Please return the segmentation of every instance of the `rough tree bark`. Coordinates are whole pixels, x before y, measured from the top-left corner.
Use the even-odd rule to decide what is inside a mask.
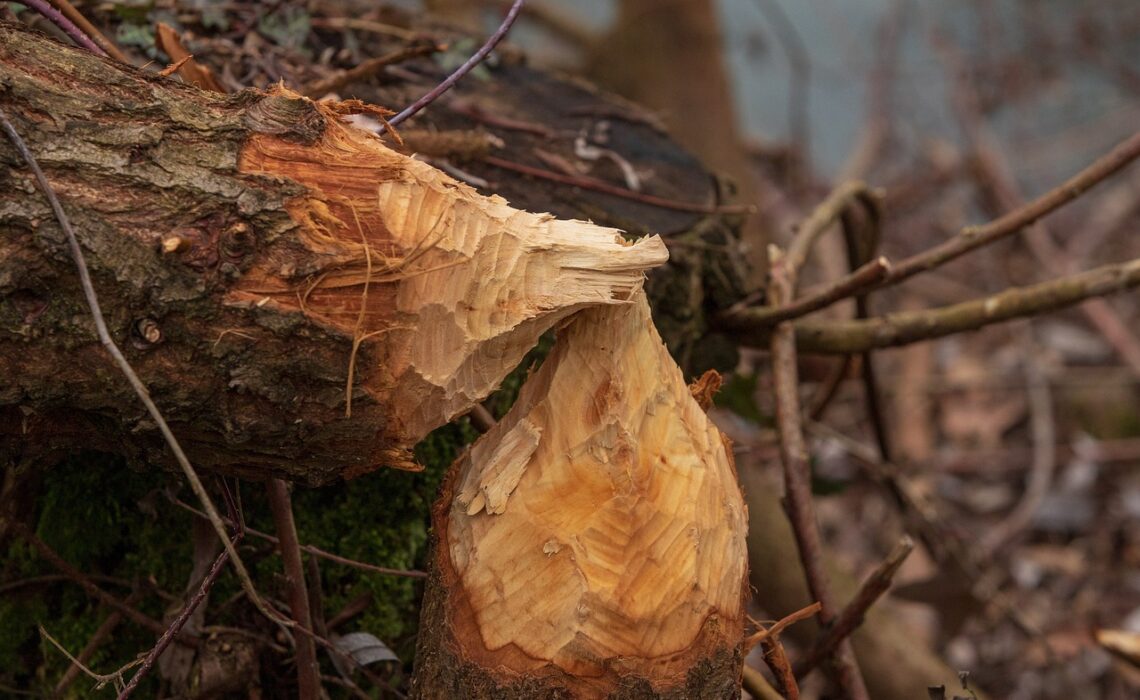
[[[439,541],[427,600],[416,691],[423,697],[736,697],[742,661],[746,513],[728,448],[688,388],[653,326],[644,289],[645,271],[666,261],[666,247],[656,235],[630,242],[613,229],[516,210],[498,197],[486,197],[342,121],[343,114],[367,108],[357,103],[316,103],[283,89],[219,97],[57,45],[18,27],[0,24],[0,103],[29,141],[75,223],[113,333],[200,468],[318,483],[384,465],[413,469],[407,450],[423,435],[488,395],[547,329],[561,327],[555,352],[527,384],[511,413],[456,464],[435,518]],[[154,464],[169,461],[165,448],[127,387],[98,347],[59,228],[13,149],[4,143],[0,155],[0,457],[27,464],[79,446],[107,449]]]

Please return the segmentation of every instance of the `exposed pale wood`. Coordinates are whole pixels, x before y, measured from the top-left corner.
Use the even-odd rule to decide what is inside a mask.
[[[579,697],[737,697],[739,692],[744,590],[746,514],[728,444],[697,403],[653,327],[644,293],[636,292],[627,303],[581,311],[561,330],[553,353],[525,385],[514,408],[457,463],[436,513],[438,544],[424,614],[417,680],[420,697],[544,697],[557,690]]]
[[[536,343],[541,334],[572,313],[592,305],[621,303],[643,286],[645,270],[665,262],[668,253],[658,236],[627,243],[618,230],[519,211],[497,196],[486,197],[428,165],[388,149],[375,135],[339,123],[329,107],[317,104],[329,119],[319,143],[305,146],[270,134],[257,134],[244,146],[238,166],[241,171],[287,177],[306,186],[308,193],[286,205],[299,227],[296,236],[279,255],[269,254],[227,295],[229,303],[272,304],[309,316],[370,345],[378,361],[358,367],[361,388],[392,409],[385,435],[397,444],[410,444],[488,395]],[[287,268],[297,242],[324,261],[322,268],[303,272]],[[283,99],[304,99],[288,92]]]

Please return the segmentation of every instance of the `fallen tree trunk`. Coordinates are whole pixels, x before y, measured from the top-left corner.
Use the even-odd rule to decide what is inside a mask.
[[[314,484],[384,466],[415,468],[407,450],[426,434],[486,396],[548,329],[580,308],[624,302],[642,286],[645,270],[666,261],[666,250],[657,236],[626,243],[616,230],[518,211],[384,145],[379,138],[342,123],[336,104],[318,104],[284,90],[216,96],[57,44],[18,26],[0,24],[0,103],[38,156],[80,235],[111,332],[155,397],[193,461],[201,467],[255,477],[278,476]],[[140,463],[169,463],[169,453],[138,401],[99,348],[59,226],[12,146],[0,145],[0,371],[0,452],[14,460],[48,459],[81,446],[126,454]]]

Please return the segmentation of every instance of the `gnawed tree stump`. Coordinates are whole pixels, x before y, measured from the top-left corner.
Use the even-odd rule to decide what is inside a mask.
[[[435,545],[417,652],[416,693],[421,698],[542,698],[738,698],[744,615],[743,603],[746,515],[728,445],[697,403],[653,327],[645,295],[637,293],[628,304],[582,311],[560,333],[552,354],[525,385],[513,409],[455,465],[434,512]]]

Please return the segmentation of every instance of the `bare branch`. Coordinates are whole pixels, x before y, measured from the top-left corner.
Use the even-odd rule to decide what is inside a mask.
[[[302,559],[297,536],[291,501],[286,483],[280,479],[270,479],[267,484],[267,494],[279,542],[279,549],[284,565],[289,604],[292,617],[304,628],[312,628],[312,619],[306,587]],[[313,640],[304,635],[296,638],[296,658],[299,697],[318,697],[320,688],[319,672]]]
[[[792,526],[810,591],[821,607],[819,615],[823,625],[830,623],[836,613],[823,559],[822,543],[812,501],[810,467],[802,427],[798,392],[797,341],[791,322],[783,322],[772,332],[770,343],[777,422],[785,482],[785,507]],[[868,696],[849,641],[843,640],[838,646],[834,659],[836,680],[847,697],[853,700],[866,700]],[[783,258],[775,248],[771,260],[771,280],[769,286],[769,298],[773,306],[779,306],[793,299],[797,267],[793,264],[797,257]],[[806,222],[796,241],[803,241],[798,247],[804,257],[814,234]],[[814,215],[808,219],[818,229],[826,228],[825,215]],[[833,195],[826,201],[834,203],[846,200]],[[822,204],[817,213],[824,209]]]
[[[81,29],[55,7],[45,0],[18,0],[19,3],[33,10],[47,19],[61,30],[78,45],[94,54],[106,57],[107,53]]]
[[[505,36],[517,18],[525,0],[515,0],[500,26],[488,39],[482,47],[442,82],[411,105],[403,110],[389,121],[390,126],[396,126],[420,111],[453,86],[456,82],[482,62],[486,57]]]
[[[831,354],[837,353],[846,354],[928,340],[978,328],[1016,318],[1032,316],[1064,308],[1090,298],[1104,296],[1140,286],[1140,258],[1121,264],[1107,265],[1058,279],[1025,287],[1015,287],[994,295],[936,309],[911,312],[901,312],[871,319],[842,322],[804,321],[796,324],[796,338],[800,349],[809,352]],[[753,329],[738,335],[736,339],[748,345],[762,348],[770,332],[765,329]]]
[[[919,254],[898,262],[882,286],[893,285],[926,270],[933,269],[976,249],[1018,232],[1059,208],[1073,201],[1091,188],[1119,171],[1140,156],[1140,132],[1137,132],[1083,170],[1053,189],[1032,201],[984,225],[964,228],[958,235],[941,244]]]
[[[865,614],[889,587],[894,575],[913,549],[914,544],[909,536],[903,536],[886,558],[864,582],[855,596],[828,627],[824,631],[801,661],[795,665],[795,674],[797,678],[802,678],[833,652],[839,642],[851,635],[863,621]]]
[[[810,295],[795,300],[778,308],[769,306],[749,308],[731,308],[718,317],[717,326],[729,331],[774,325],[779,322],[796,319],[814,312],[873,287],[890,273],[891,265],[887,258],[881,256],[860,267],[850,274]]]

